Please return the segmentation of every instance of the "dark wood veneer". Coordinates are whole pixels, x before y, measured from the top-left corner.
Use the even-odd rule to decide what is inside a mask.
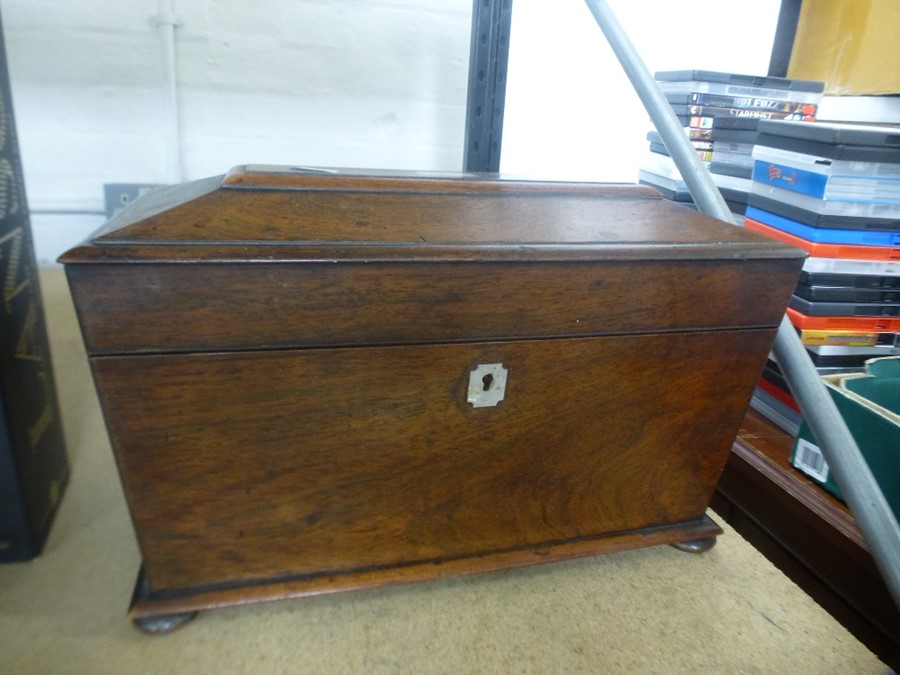
[[[472,177],[310,175],[285,169],[242,170],[140,199],[89,242],[63,257],[144,564],[131,615],[148,630],[163,630],[179,622],[163,617],[215,606],[441,577],[663,543],[689,542],[690,550],[702,550],[719,529],[704,515],[805,254],[668,202],[639,187],[514,182]],[[505,396],[496,407],[474,407],[468,400],[470,373],[480,364],[502,364],[507,373]]]

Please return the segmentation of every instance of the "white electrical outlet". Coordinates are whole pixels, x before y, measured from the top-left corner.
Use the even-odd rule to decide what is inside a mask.
[[[111,184],[104,184],[104,198],[106,214],[108,218],[113,216],[116,212],[125,207],[143,195],[161,186],[160,184],[116,183]]]

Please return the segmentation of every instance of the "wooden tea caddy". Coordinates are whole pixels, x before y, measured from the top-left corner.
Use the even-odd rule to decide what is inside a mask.
[[[515,181],[474,175],[377,174],[246,166],[221,176],[156,191],[136,201],[88,241],[62,256],[143,561],[129,616],[146,631],[167,630],[204,608],[443,577],[659,544],[704,550],[720,531],[705,512],[806,254],[662,199],[654,190],[637,186]]]

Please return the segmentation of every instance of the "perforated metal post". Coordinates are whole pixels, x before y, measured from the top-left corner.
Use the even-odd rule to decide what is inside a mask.
[[[498,172],[499,168],[511,20],[512,0],[473,0],[472,32],[471,36],[466,128],[464,152],[464,170],[474,172]]]
[[[810,428],[818,441],[823,454],[841,489],[896,604],[900,608],[900,527],[829,393],[817,373],[790,321],[784,317],[777,333],[774,348],[776,358]],[[731,223],[731,214],[709,173],[699,160],[664,95],[632,45],[605,0],[586,0],[587,4],[647,110],[701,212]]]

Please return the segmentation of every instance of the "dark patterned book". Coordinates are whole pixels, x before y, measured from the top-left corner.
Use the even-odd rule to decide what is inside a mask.
[[[16,134],[4,40],[0,21],[0,286],[2,293],[0,300],[0,562],[27,560],[40,554],[68,480],[69,467],[54,379],[24,187],[23,175]]]

